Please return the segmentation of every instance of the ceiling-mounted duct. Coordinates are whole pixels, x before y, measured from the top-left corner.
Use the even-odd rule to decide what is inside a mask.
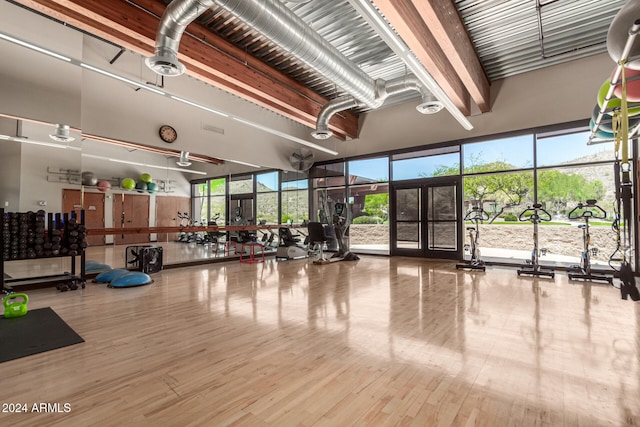
[[[359,101],[371,108],[377,108],[380,104],[377,100],[375,81],[316,32],[293,12],[278,0],[174,0],[168,6],[163,15],[157,32],[155,56],[146,60],[147,65],[159,74],[176,75],[184,72],[184,66],[178,60],[177,55],[180,39],[187,25],[215,3],[286,50],[305,64],[342,88]]]
[[[178,61],[177,54],[181,37],[187,25],[215,3],[249,26],[286,50],[293,56],[349,93],[350,97],[341,97],[326,105],[318,119],[318,126],[312,134],[316,139],[326,139],[333,134],[328,128],[328,121],[332,115],[339,111],[359,106],[365,106],[372,109],[379,108],[388,97],[409,90],[423,91],[418,79],[413,77],[404,77],[387,82],[380,79],[374,80],[327,41],[323,38],[279,0],[173,0],[168,6],[163,15],[157,32],[155,56],[146,60],[147,65],[158,73],[166,75],[176,75],[184,72],[184,66]]]
[[[422,102],[415,107],[417,111],[422,114],[434,114],[442,110],[444,106],[442,102],[436,99],[437,98],[426,89],[422,93]]]
[[[443,108],[443,104],[439,101],[423,86],[415,76],[411,74],[390,80],[383,85],[378,91],[378,100],[382,106],[386,99],[411,91],[419,91],[422,96],[422,103],[415,108],[422,114],[432,114],[438,112]],[[351,96],[342,96],[334,99],[325,105],[318,116],[316,126],[316,130],[312,132],[312,136],[317,139],[327,139],[333,135],[328,125],[332,116],[338,112],[348,109],[363,106]]]
[[[176,163],[178,166],[185,167],[189,166],[192,164],[189,160],[189,152],[185,151],[181,151],[179,159]]]
[[[56,131],[54,134],[50,134],[49,137],[55,141],[60,142],[71,142],[76,139],[70,135],[70,126],[62,124],[56,124]]]

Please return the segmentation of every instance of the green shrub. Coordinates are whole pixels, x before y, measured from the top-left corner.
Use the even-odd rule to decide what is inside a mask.
[[[360,216],[358,217],[357,217],[352,220],[352,224],[381,224],[383,223],[383,219],[379,217],[375,216]]]
[[[504,221],[514,222],[519,220],[518,219],[516,215],[510,212],[509,212],[505,214],[504,213],[503,219],[504,217]]]

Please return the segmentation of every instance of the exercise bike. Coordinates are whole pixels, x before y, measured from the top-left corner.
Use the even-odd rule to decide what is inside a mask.
[[[598,248],[590,248],[590,240],[589,223],[590,219],[606,219],[607,215],[606,211],[598,205],[596,200],[590,199],[585,204],[579,203],[574,209],[569,212],[568,217],[571,220],[580,219],[584,220],[584,224],[577,226],[583,230],[583,250],[581,254],[581,258],[580,265],[572,266],[567,269],[569,279],[573,280],[580,279],[590,281],[604,281],[613,284],[613,277],[592,269],[590,260],[591,256],[598,254]]]
[[[551,220],[551,215],[544,209],[543,209],[541,204],[538,203],[528,207],[518,216],[518,221],[528,221],[532,223],[534,228],[533,235],[533,247],[530,260],[526,260],[526,264],[521,266],[517,271],[518,276],[524,275],[543,276],[554,278],[555,274],[552,267],[540,266],[539,261],[540,257],[546,255],[547,251],[546,249],[539,249],[538,242],[538,227],[539,223],[549,221]]]
[[[489,219],[489,215],[483,210],[481,206],[474,206],[465,216],[463,220],[472,222],[473,226],[465,227],[469,235],[469,239],[470,243],[464,245],[465,252],[470,252],[472,258],[460,264],[456,264],[456,269],[469,269],[486,271],[484,260],[483,262],[480,258],[480,250],[478,245],[479,231],[479,224],[481,221],[485,221]]]

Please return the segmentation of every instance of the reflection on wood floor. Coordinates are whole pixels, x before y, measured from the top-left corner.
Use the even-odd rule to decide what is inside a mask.
[[[193,243],[165,242],[152,242],[147,245],[163,247],[163,262],[166,267],[178,264],[186,264],[199,261],[216,260],[227,258],[236,258],[241,250],[241,244],[237,245],[237,253],[233,246],[225,250],[224,245],[204,245]],[[40,276],[50,274],[57,274],[71,270],[71,257],[57,257],[29,260],[8,261],[5,265],[5,271],[13,278]],[[113,268],[125,268],[125,256],[127,247],[136,245],[109,245],[89,247],[86,250],[86,261],[94,261],[106,264]],[[275,252],[275,248],[266,247],[265,254]],[[81,258],[76,257],[78,264]],[[79,266],[76,270],[79,274]],[[138,244],[142,246],[147,244]]]
[[[71,404],[71,413],[0,414],[0,424],[16,426],[229,425],[317,426],[376,425],[596,426],[640,425],[640,304],[621,300],[617,290],[607,286],[568,282],[565,274],[557,274],[555,279],[518,278],[514,269],[488,268],[486,273],[456,271],[454,263],[408,258],[364,257],[358,262],[340,262],[319,266],[300,260],[248,265],[236,261],[166,270],[153,275],[156,283],[141,288],[113,289],[90,283],[85,290],[62,293],[49,289],[30,291],[29,309],[50,306],[85,339],[85,343],[0,364],[0,402],[55,402]]]

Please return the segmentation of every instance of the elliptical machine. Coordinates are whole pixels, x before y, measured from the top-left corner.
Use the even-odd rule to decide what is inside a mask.
[[[469,269],[486,271],[485,263],[480,258],[480,252],[478,244],[479,232],[479,224],[481,221],[485,221],[489,219],[489,215],[483,210],[481,206],[474,206],[465,216],[463,220],[472,222],[473,226],[466,227],[469,237],[470,243],[464,245],[465,252],[470,252],[471,258],[460,264],[456,264],[456,269]]]
[[[539,249],[538,242],[538,227],[539,223],[549,221],[551,220],[551,215],[544,209],[543,209],[541,204],[536,203],[522,211],[518,217],[518,221],[528,221],[532,223],[534,227],[533,236],[533,247],[530,260],[526,260],[526,264],[522,265],[517,271],[518,276],[524,275],[543,276],[554,278],[555,274],[552,267],[547,267],[539,265],[539,257],[546,255],[547,249]]]
[[[613,277],[596,271],[591,268],[590,257],[598,253],[598,248],[590,248],[589,219],[606,219],[607,215],[606,211],[598,205],[596,200],[590,199],[584,204],[580,202],[574,209],[569,212],[568,217],[570,220],[575,219],[583,219],[585,223],[578,226],[583,232],[583,250],[581,254],[581,258],[580,265],[572,266],[568,268],[568,275],[569,279],[574,280],[579,279],[591,281],[605,281],[613,285]]]
[[[348,232],[350,224],[349,215],[346,203],[339,202],[334,205],[334,213],[332,217],[336,239],[338,244],[338,252],[331,258],[332,262],[335,259],[347,261],[354,261],[359,260],[359,256],[349,251]]]

